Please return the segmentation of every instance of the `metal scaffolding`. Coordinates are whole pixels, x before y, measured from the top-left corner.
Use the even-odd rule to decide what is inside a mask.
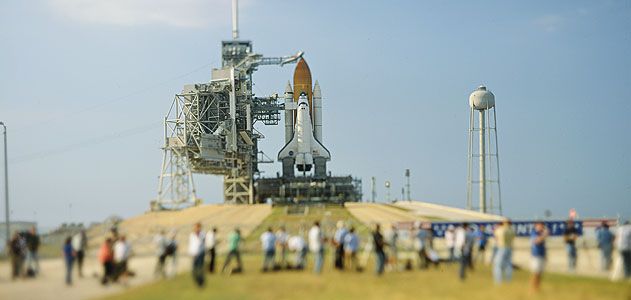
[[[164,155],[159,181],[158,195],[151,205],[152,210],[167,209],[175,209],[200,203],[195,193],[195,188],[192,173],[222,175],[224,179],[223,189],[224,202],[239,204],[254,203],[253,177],[258,171],[259,157],[268,157],[258,149],[258,140],[265,137],[254,128],[254,124],[258,121],[265,125],[278,125],[280,118],[280,111],[284,109],[284,104],[278,101],[278,97],[254,97],[252,90],[252,75],[259,65],[283,64],[294,63],[302,56],[302,51],[295,55],[275,58],[266,58],[252,52],[252,42],[234,40],[222,42],[222,68],[212,70],[211,82],[185,85],[181,94],[176,94],[165,120],[165,143],[163,147]]]

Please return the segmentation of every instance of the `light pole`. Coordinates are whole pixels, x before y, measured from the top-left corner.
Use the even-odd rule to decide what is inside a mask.
[[[9,198],[8,175],[8,167],[7,144],[7,133],[6,126],[2,121],[0,124],[3,128],[4,138],[4,161],[5,193],[5,212],[6,228],[6,241],[8,242],[10,239],[10,230],[9,207]]]

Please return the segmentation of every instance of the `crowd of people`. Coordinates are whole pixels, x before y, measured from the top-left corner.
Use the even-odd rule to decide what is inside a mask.
[[[516,234],[509,218],[505,220],[491,228],[463,223],[458,226],[451,225],[446,229],[444,238],[448,253],[446,257],[440,257],[434,246],[434,236],[430,223],[417,222],[412,230],[413,247],[418,256],[418,268],[425,269],[432,265],[437,266],[442,263],[458,263],[458,277],[464,281],[468,272],[474,269],[474,264],[484,261],[485,253],[490,240],[494,241],[490,260],[494,282],[498,284],[511,281],[514,266],[512,255]],[[367,262],[359,263],[360,239],[354,227],[348,226],[342,221],[337,222],[335,231],[330,238],[326,236],[317,220],[306,233],[307,241],[300,235],[289,235],[282,225],[275,232],[273,227],[268,227],[260,236],[260,243],[263,256],[262,272],[290,269],[304,270],[308,252],[313,260],[313,273],[321,274],[325,258],[325,252],[329,246],[333,256],[333,267],[338,270],[349,270],[362,271]],[[375,273],[380,276],[387,270],[412,270],[414,261],[409,258],[401,265],[397,242],[401,238],[396,226],[391,226],[383,233],[380,224],[375,224],[371,233],[371,241],[365,243],[364,252],[374,255]],[[202,225],[197,223],[189,239],[189,252],[193,258],[193,276],[200,287],[204,285],[204,258],[207,254],[211,260],[207,271],[214,272],[217,240],[215,227],[207,233],[202,232]],[[623,261],[625,278],[630,278],[629,269],[631,249],[631,225],[620,226],[618,239],[609,229],[607,223],[603,223],[597,230],[598,245],[602,255],[602,270],[611,269],[611,258],[614,247],[614,240],[618,242],[618,248]],[[531,270],[531,289],[538,291],[548,257],[546,241],[550,234],[544,222],[536,222],[530,236]],[[577,263],[577,239],[579,234],[573,221],[569,219],[564,228],[563,237],[568,257],[568,271],[574,271]],[[243,272],[243,267],[240,257],[239,244],[242,238],[237,227],[228,237],[228,252],[222,272],[226,271],[233,257],[237,259],[237,267],[229,272]]]
[[[102,285],[107,285],[111,283],[121,283],[125,286],[128,282],[128,278],[136,275],[128,267],[128,261],[133,255],[132,245],[128,242],[126,236],[119,233],[116,227],[112,227],[110,234],[100,246],[97,254],[98,260],[102,268],[102,274],[100,281]],[[81,266],[79,268],[79,275],[82,276]]]
[[[368,256],[374,255],[375,273],[380,276],[387,270],[395,271],[413,269],[416,260],[418,268],[424,269],[441,264],[458,264],[458,278],[464,280],[475,265],[483,261],[488,246],[493,245],[490,262],[494,281],[498,284],[511,281],[513,270],[513,250],[516,234],[509,218],[491,228],[463,223],[457,226],[449,225],[444,232],[444,243],[448,254],[442,258],[434,246],[434,234],[430,223],[417,222],[405,235],[410,239],[415,258],[400,254],[401,231],[392,224],[383,233],[380,224],[374,224],[368,241],[362,242],[354,227],[339,220],[329,238],[317,220],[304,236],[300,234],[291,235],[283,225],[276,228],[268,227],[259,237],[263,259],[261,273],[283,270],[305,270],[308,253],[313,260],[313,273],[321,274],[327,249],[333,254],[333,267],[338,270],[352,270],[361,273],[367,264]],[[128,267],[128,261],[133,254],[131,243],[114,228],[98,249],[97,258],[102,267],[100,282],[104,285],[115,282],[126,284],[129,277],[135,275]],[[196,223],[189,236],[187,253],[192,257],[192,273],[195,283],[201,287],[205,285],[205,273],[215,273],[218,262],[218,229],[214,226],[204,233],[201,223]],[[612,259],[614,251],[618,251],[622,262],[622,272],[625,279],[631,278],[631,225],[628,221],[619,226],[616,235],[611,231],[606,221],[596,229],[597,246],[601,255],[601,270],[612,270]],[[40,238],[34,227],[30,231],[16,232],[8,243],[13,278],[38,276],[39,271],[39,254]],[[536,222],[530,236],[530,252],[531,288],[536,292],[539,288],[548,257],[546,241],[550,234],[544,222]],[[79,277],[83,277],[83,265],[89,241],[84,229],[65,239],[62,249],[65,265],[65,283],[71,286],[74,266]],[[154,273],[157,278],[171,277],[176,273],[178,246],[175,230],[168,235],[162,230],[155,238],[157,260]],[[227,236],[225,241],[227,250],[221,272],[230,274],[243,272],[241,253],[242,234],[239,228],[234,228]],[[573,221],[569,219],[564,227],[563,240],[567,254],[568,271],[575,272],[578,260],[577,241],[579,234]],[[364,245],[362,254],[360,247]]]
[[[38,254],[40,243],[40,238],[35,227],[33,227],[28,231],[15,232],[8,242],[8,252],[11,264],[11,275],[13,280],[18,278],[33,277],[37,276],[39,272],[39,254]]]

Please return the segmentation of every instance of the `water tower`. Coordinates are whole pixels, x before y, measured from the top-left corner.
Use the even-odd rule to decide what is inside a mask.
[[[470,117],[468,136],[468,164],[467,187],[467,208],[473,210],[478,210],[483,213],[497,213],[502,214],[498,148],[496,124],[495,98],[493,93],[488,90],[484,85],[481,85],[469,95]],[[477,202],[479,206],[473,206]],[[478,174],[476,179],[474,173]],[[475,195],[477,190],[477,200]]]

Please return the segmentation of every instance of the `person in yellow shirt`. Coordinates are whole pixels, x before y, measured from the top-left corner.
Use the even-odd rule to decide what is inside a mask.
[[[494,232],[494,237],[497,249],[497,253],[494,257],[493,264],[493,275],[496,283],[499,284],[505,281],[507,282],[511,280],[512,276],[512,251],[515,234],[510,219],[504,219],[501,225],[496,228]]]

